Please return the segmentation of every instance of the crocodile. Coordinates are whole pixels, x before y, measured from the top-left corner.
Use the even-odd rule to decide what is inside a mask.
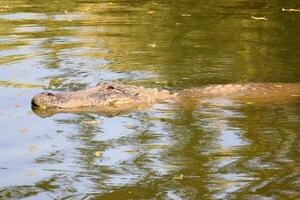
[[[89,112],[96,112],[104,115],[111,116],[126,112],[130,112],[150,107],[151,106],[156,103],[171,101],[173,102],[191,98],[214,98],[218,97],[245,98],[259,99],[263,100],[288,99],[293,99],[300,100],[300,83],[287,83],[283,84],[271,83],[259,83],[237,84],[222,84],[203,86],[198,88],[186,89],[179,91],[172,91],[164,89],[148,88],[130,85],[126,85],[119,83],[113,83],[103,82],[92,88],[71,92],[54,93],[48,92],[41,93],[34,96],[31,102],[32,108],[35,113],[43,117],[52,115],[56,113],[65,112],[72,112],[76,113]]]

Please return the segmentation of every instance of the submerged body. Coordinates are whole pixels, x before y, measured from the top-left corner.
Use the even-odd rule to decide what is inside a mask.
[[[89,89],[72,92],[59,93],[55,94],[46,92],[36,95],[32,100],[32,106],[35,112],[51,115],[58,112],[88,112],[111,113],[117,114],[121,112],[127,112],[148,107],[156,103],[167,101],[177,101],[183,98],[211,98],[220,97],[243,98],[248,98],[266,100],[300,99],[300,84],[278,84],[268,83],[256,84],[252,83],[248,84],[225,84],[205,86],[203,87],[191,89],[187,89],[177,92],[173,92],[166,90],[162,90],[119,84],[112,84],[106,82]]]

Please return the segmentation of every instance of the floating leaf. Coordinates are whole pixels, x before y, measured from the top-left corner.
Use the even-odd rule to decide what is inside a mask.
[[[300,12],[300,9],[295,9],[291,8],[293,9],[288,9],[282,8],[282,11],[289,12]]]
[[[267,21],[268,20],[265,16],[261,17],[258,17],[252,16],[250,17],[254,20],[262,20]]]
[[[98,151],[97,151],[93,154],[97,157],[100,157],[102,154],[102,152]]]
[[[157,47],[156,46],[156,44],[154,43],[150,43],[146,46],[153,48]]]
[[[174,177],[173,179],[176,180],[183,180],[184,176],[185,175],[181,174],[179,175]]]

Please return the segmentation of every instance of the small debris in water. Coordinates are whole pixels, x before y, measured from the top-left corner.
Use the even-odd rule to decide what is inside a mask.
[[[184,176],[185,175],[181,174],[179,175],[174,177],[173,179],[176,180],[183,180]]]
[[[150,14],[154,14],[156,12],[152,10],[151,10],[147,12]]]
[[[35,172],[34,174],[34,171],[28,171],[26,174],[26,176],[34,176]]]
[[[282,8],[282,11],[287,12],[300,12],[300,9],[292,9],[294,8],[290,9]]]
[[[167,85],[168,83],[168,81],[155,81],[156,84],[162,84]]]
[[[154,43],[150,43],[146,46],[154,48],[156,47],[156,44]]]
[[[190,17],[192,15],[188,14],[182,14],[182,17]]]
[[[29,131],[31,129],[27,128],[22,128],[18,130],[20,133],[25,133]]]
[[[102,152],[98,151],[97,151],[93,154],[97,157],[100,157],[102,154]]]
[[[247,105],[253,105],[255,103],[253,102],[246,102]]]
[[[251,16],[251,19],[256,20],[260,20],[267,21],[268,20],[265,16],[261,17],[259,17]]]

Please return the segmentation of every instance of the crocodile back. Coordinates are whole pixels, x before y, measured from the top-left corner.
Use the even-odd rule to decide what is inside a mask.
[[[191,97],[199,97],[203,98],[208,97],[222,97],[227,96],[242,97],[240,96],[249,97],[256,97],[279,96],[293,96],[295,97],[300,96],[300,83],[285,83],[281,84],[277,83],[250,83],[248,84],[223,84],[211,85],[198,88],[184,90],[180,93],[184,96]]]

